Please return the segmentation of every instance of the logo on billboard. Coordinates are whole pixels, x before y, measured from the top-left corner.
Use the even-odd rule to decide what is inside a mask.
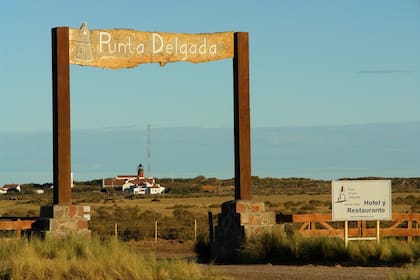
[[[344,186],[341,186],[339,194],[337,198],[336,203],[341,203],[346,201],[346,197],[345,190]]]

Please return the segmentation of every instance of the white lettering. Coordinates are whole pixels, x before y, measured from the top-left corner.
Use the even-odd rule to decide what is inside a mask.
[[[173,50],[173,45],[171,44],[167,44],[165,48],[166,53],[171,54],[172,54]]]
[[[207,50],[206,45],[207,41],[206,43],[206,38],[204,38],[203,42],[204,43],[200,45],[199,50],[199,54],[205,54]]]
[[[212,55],[216,55],[217,51],[217,47],[216,44],[212,44],[209,48],[209,53]]]
[[[134,52],[131,48],[131,37],[128,37],[128,49],[130,53],[134,53]]]
[[[100,32],[99,41],[99,53],[102,53],[103,51],[103,45],[108,45],[108,50],[110,49],[110,45],[111,37],[109,33],[105,32]],[[107,39],[104,38],[106,37]]]
[[[152,53],[155,54],[161,52],[163,48],[163,39],[159,34],[155,33],[153,33],[152,36],[152,46],[153,48]],[[159,40],[160,44],[159,48],[157,48],[156,44],[156,40]]]
[[[191,44],[189,50],[190,54],[196,54],[197,52],[197,44]]]
[[[180,54],[184,55],[183,56],[182,60],[185,60],[187,57],[187,44],[181,44],[181,47],[179,48]]]
[[[128,36],[123,40],[118,41],[114,41],[110,33],[106,32],[99,32],[99,54],[113,54],[118,55],[141,54],[146,54],[179,55],[181,60],[183,61],[187,60],[189,56],[204,55],[217,55],[217,44],[208,45],[207,38],[203,38],[201,43],[198,42],[194,43],[190,43],[187,41],[181,41],[178,37],[172,38],[166,41],[164,37],[158,33],[152,33],[152,37],[151,48],[146,49],[146,46],[150,46],[150,43],[146,44],[143,42],[134,42],[132,37]]]
[[[125,54],[126,52],[127,45],[123,43],[118,43],[118,52],[121,53]]]
[[[140,44],[138,44],[136,48],[136,52],[139,54],[143,54],[144,52],[144,44],[142,43]]]

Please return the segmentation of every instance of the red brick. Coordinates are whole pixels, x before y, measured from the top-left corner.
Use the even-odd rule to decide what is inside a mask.
[[[71,218],[76,216],[77,212],[77,206],[71,205],[73,206],[68,206],[68,217],[72,217]]]
[[[80,220],[78,221],[77,222],[77,230],[86,229],[88,229],[88,221],[84,220]]]
[[[238,202],[240,201],[236,202],[236,213],[243,213],[247,212],[247,207],[246,203],[242,202]]]
[[[250,203],[249,206],[251,211],[255,212],[259,212],[264,211],[264,205],[263,203],[253,202],[255,203]]]

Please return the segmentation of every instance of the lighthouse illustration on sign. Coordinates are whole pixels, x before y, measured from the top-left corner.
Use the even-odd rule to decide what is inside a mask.
[[[79,36],[77,42],[77,46],[75,50],[75,58],[79,60],[88,61],[94,60],[93,59],[92,52],[92,48],[90,39],[88,27],[86,22],[84,22],[81,27],[79,31]]]
[[[346,198],[344,186],[341,186],[339,194],[337,198],[336,204],[337,203],[345,202],[346,200]]]

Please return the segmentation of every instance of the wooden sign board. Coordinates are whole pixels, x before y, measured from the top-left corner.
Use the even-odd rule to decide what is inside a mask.
[[[170,62],[186,61],[196,63],[220,60],[234,57],[234,32],[229,32],[194,34],[171,33],[155,32],[145,32],[127,29],[99,30],[88,30],[85,22],[80,29],[69,28],[69,55],[70,63],[86,66],[91,66],[105,68],[130,68],[145,63],[159,63],[163,65]]]

